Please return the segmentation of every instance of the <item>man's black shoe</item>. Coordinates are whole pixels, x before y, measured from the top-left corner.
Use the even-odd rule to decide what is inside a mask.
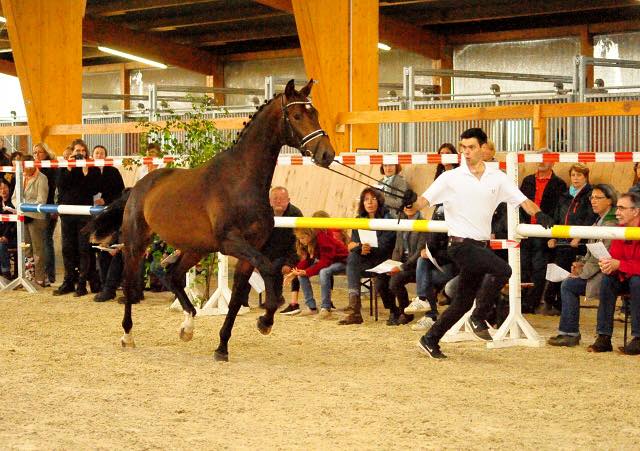
[[[485,341],[491,341],[492,339],[487,326],[486,321],[474,319],[473,317],[469,317],[469,323],[471,327],[473,334],[479,339]]]
[[[566,335],[562,334],[548,339],[547,343],[552,346],[569,347],[574,347],[580,344],[581,335],[575,336]]]
[[[54,296],[58,296],[67,294],[75,291],[75,287],[73,283],[63,282],[63,284],[52,292],[53,297]]]
[[[115,291],[108,290],[104,290],[94,296],[94,301],[97,302],[105,302],[110,300],[115,299],[116,295]]]
[[[587,351],[590,352],[594,352],[598,353],[603,352],[611,352],[613,349],[611,341],[611,336],[599,334],[595,341],[592,345],[588,346]]]
[[[640,353],[640,339],[639,337],[635,337],[625,346],[623,346],[619,347],[619,351],[627,355],[639,355]]]
[[[431,358],[436,359],[444,359],[448,358],[441,352],[440,347],[436,342],[425,335],[421,337],[417,345],[419,350]]]
[[[88,294],[88,292],[85,286],[79,286],[75,291],[74,295],[72,296],[76,297],[79,297],[84,296]]]

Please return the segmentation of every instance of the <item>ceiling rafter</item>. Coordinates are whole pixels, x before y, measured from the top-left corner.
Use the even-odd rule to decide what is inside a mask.
[[[131,12],[135,12],[172,7],[181,7],[198,4],[215,2],[217,0],[120,0],[104,1],[104,0],[99,3],[91,4],[87,5],[86,10],[86,14],[94,16],[100,16],[104,17],[124,15]]]
[[[153,25],[145,30],[157,32],[172,31],[177,29],[207,25],[217,25],[243,22],[249,19],[267,19],[287,16],[288,13],[281,11],[259,11],[256,13],[255,9],[246,7],[230,10],[226,9],[207,15],[199,14],[195,14],[157,19],[153,21]]]
[[[254,26],[249,29],[244,28],[220,31],[215,33],[199,35],[190,40],[190,44],[198,46],[211,46],[220,45],[231,42],[240,42],[261,39],[266,39],[288,37],[297,36],[297,30],[295,24],[283,24],[277,27],[272,28],[265,24],[262,26],[258,25]]]

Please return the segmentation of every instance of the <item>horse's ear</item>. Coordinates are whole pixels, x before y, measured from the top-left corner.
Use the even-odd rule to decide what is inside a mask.
[[[309,97],[311,90],[316,80],[310,79],[308,83],[300,90],[300,94],[304,96],[305,97]]]
[[[284,91],[285,97],[289,99],[293,97],[295,94],[295,83],[294,79],[291,79],[287,84]]]

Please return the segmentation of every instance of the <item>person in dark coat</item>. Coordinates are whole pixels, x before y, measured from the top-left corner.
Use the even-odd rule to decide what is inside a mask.
[[[571,182],[569,189],[561,195],[554,217],[555,223],[561,225],[590,226],[598,219],[598,215],[594,213],[591,204],[591,198],[592,187],[589,183],[589,168],[581,163],[573,164],[569,171]],[[553,251],[553,262],[567,271],[571,271],[571,266],[578,256],[586,255],[586,247],[579,237],[571,239],[548,239],[547,246]],[[560,282],[548,282],[545,294],[545,308],[542,314],[558,315],[561,309]]]
[[[62,231],[62,253],[65,273],[63,283],[53,292],[54,296],[75,292],[74,296],[78,297],[88,294],[86,286],[88,281],[93,292],[100,291],[100,284],[95,268],[95,259],[92,266],[92,250],[88,238],[81,230],[89,220],[89,216],[71,215],[61,215]],[[99,192],[100,172],[97,167],[70,167],[59,170],[57,183],[59,204],[68,205],[93,205],[95,195]],[[69,158],[69,162],[87,158],[88,149],[83,140],[77,139],[72,142],[73,152]]]
[[[546,266],[548,262],[550,253],[546,238],[529,238],[521,241],[521,269],[523,282],[533,282],[533,287],[523,294],[522,311],[526,313],[533,313],[540,303],[545,285]],[[537,171],[533,174],[527,175],[523,180],[520,189],[528,198],[536,203],[545,214],[554,216],[557,210],[561,195],[568,189],[565,182],[553,172],[553,162],[543,162],[538,165]],[[527,224],[537,224],[536,218],[529,215],[521,208],[520,213],[520,222]],[[539,153],[545,153],[549,151],[543,150]]]
[[[11,221],[7,222],[0,222],[0,267],[2,278],[11,279],[10,264],[10,258],[9,249],[15,249],[17,245],[17,233],[16,222]],[[15,213],[15,207],[12,202],[12,195],[11,184],[3,178],[0,178],[0,214],[11,214]]]
[[[95,295],[94,301],[99,302],[104,302],[115,298],[117,289],[121,282],[122,277],[123,265],[122,253],[115,249],[111,251],[98,251],[97,257],[99,273],[101,284],[101,291]],[[122,176],[117,168],[112,166],[103,166],[98,168],[100,175],[97,197],[94,201],[95,205],[102,205],[107,206],[120,197],[125,188]],[[107,156],[107,148],[101,145],[96,145],[93,149],[93,160],[104,160]]]
[[[58,214],[45,214],[46,227],[44,237],[44,265],[45,275],[49,283],[54,283],[56,279],[55,260],[55,253],[53,236],[58,220]],[[47,168],[41,167],[40,170],[47,178],[48,188],[47,204],[55,204],[56,185],[57,175],[57,168]],[[33,146],[32,153],[36,162],[42,161],[46,161],[54,159],[52,155],[47,149],[44,143],[38,143]]]

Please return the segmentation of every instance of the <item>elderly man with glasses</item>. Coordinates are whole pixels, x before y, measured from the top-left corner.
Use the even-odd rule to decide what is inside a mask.
[[[619,294],[630,293],[630,306],[631,326],[633,339],[624,347],[619,348],[624,354],[635,355],[640,354],[640,240],[612,240],[609,251],[611,258],[599,259],[599,266],[604,276],[600,289],[600,300],[597,318],[597,340],[587,349],[591,352],[608,352],[613,350],[611,340],[613,330],[615,303]],[[628,227],[640,227],[640,194],[629,192],[622,195],[618,200],[616,206],[616,216],[619,226]]]

